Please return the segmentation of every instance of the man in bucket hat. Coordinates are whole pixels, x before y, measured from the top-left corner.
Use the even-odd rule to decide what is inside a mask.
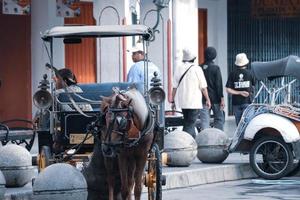
[[[183,52],[182,64],[176,67],[174,74],[172,96],[172,110],[176,110],[176,105],[182,109],[183,117],[183,131],[187,132],[195,138],[196,136],[195,128],[195,124],[199,114],[199,112],[202,107],[202,94],[206,100],[206,105],[209,109],[211,105],[207,90],[207,85],[205,77],[202,69],[193,63],[197,57],[188,49],[183,49],[182,54]],[[175,105],[175,96],[177,93],[177,101]]]
[[[238,67],[230,73],[226,84],[226,91],[230,94],[232,95],[232,99],[233,111],[235,116],[236,124],[238,125],[243,113],[247,106],[251,103],[252,99],[253,88],[255,84],[255,81],[253,76],[249,70],[247,68],[249,61],[245,53],[240,53],[236,55],[235,65]]]

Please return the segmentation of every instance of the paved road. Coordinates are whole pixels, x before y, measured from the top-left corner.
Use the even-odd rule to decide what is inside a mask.
[[[283,180],[276,181],[272,181],[257,179],[252,179],[219,183],[214,184],[200,185],[200,186],[181,189],[163,191],[163,200],[225,200],[229,199],[242,200],[296,200],[300,199],[300,177],[293,177]],[[147,194],[143,194],[142,200],[147,200]]]

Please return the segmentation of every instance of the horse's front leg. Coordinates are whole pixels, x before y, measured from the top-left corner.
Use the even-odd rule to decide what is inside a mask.
[[[136,169],[136,163],[135,158],[132,158],[131,156],[130,162],[129,160],[128,165],[127,178],[128,182],[129,196],[129,200],[131,200],[132,193],[134,184],[134,176]]]
[[[122,153],[120,153],[118,157],[119,164],[119,168],[121,180],[121,189],[122,199],[125,200],[131,200],[131,189],[128,183],[129,183],[129,178],[128,174],[129,166],[130,161],[127,156],[122,155]]]
[[[141,198],[142,189],[143,185],[143,180],[144,168],[146,163],[147,157],[148,152],[147,151],[145,152],[141,152],[141,154],[139,158],[136,158],[136,168],[134,176],[135,185],[134,188],[134,192],[135,200],[140,200]]]
[[[108,184],[109,200],[114,200],[114,185],[115,183],[113,171],[114,171],[114,163],[112,159],[110,158],[105,158],[105,165],[107,173],[107,179],[106,179]]]

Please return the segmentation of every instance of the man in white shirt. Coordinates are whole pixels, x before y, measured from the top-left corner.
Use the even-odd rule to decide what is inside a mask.
[[[132,53],[132,59],[134,63],[131,67],[128,73],[127,78],[127,82],[138,83],[136,84],[143,83],[144,83],[144,70],[145,58],[145,54],[143,49],[143,45],[142,43],[138,43],[130,50]],[[158,73],[158,77],[160,77],[160,71],[158,67],[150,61],[148,61],[148,90],[150,87],[151,80],[154,76],[154,72],[156,72]]]
[[[195,124],[199,114],[200,109],[203,107],[202,102],[202,95],[206,100],[206,106],[210,109],[211,105],[207,90],[207,83],[202,69],[193,63],[197,57],[188,49],[183,49],[183,60],[182,58],[183,63],[175,69],[173,81],[172,99],[171,104],[172,102],[172,109],[175,111],[176,107],[174,99],[177,93],[178,99],[177,97],[178,102],[176,102],[177,106],[182,109],[183,117],[184,118],[183,131],[185,131],[192,135],[195,139],[196,135],[195,128]]]

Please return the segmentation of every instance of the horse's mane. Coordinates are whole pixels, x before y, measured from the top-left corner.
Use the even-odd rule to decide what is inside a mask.
[[[131,103],[130,103],[133,108],[134,113],[135,113],[140,121],[141,127],[144,127],[144,123],[145,124],[148,117],[149,112],[145,99],[141,93],[136,89],[134,88],[132,88],[125,92],[125,95],[129,97],[131,99]]]

